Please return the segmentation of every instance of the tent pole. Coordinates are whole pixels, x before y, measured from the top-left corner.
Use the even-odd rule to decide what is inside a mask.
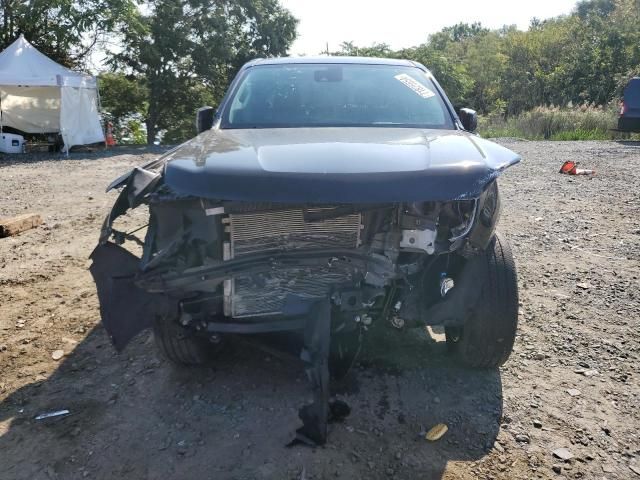
[[[97,75],[96,77],[95,75],[96,87],[97,105],[102,127],[103,129],[103,133],[105,137],[105,149],[109,147],[108,146],[106,136],[106,130],[105,125],[104,118],[102,114],[102,108],[100,91],[99,84],[99,75]]]

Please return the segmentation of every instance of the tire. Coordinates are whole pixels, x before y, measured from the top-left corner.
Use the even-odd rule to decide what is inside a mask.
[[[445,332],[448,349],[456,354],[463,364],[475,368],[495,368],[504,364],[508,359],[512,351],[516,335],[519,305],[516,270],[510,246],[506,239],[500,233],[496,233],[486,250],[481,254],[485,261],[482,276],[478,281],[482,289],[478,306],[470,317],[466,319],[463,327],[446,327]]]
[[[154,341],[162,357],[177,365],[186,366],[192,366],[203,365],[211,356],[214,346],[204,338],[198,337],[177,323],[176,319],[166,316],[162,316],[157,319],[153,329],[154,335]]]

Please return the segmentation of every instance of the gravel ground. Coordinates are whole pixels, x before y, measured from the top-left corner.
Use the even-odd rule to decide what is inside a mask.
[[[608,142],[528,142],[504,139],[500,142],[522,154],[523,162],[502,178],[503,213],[501,227],[513,245],[519,272],[521,301],[519,333],[511,360],[499,371],[469,371],[448,357],[440,336],[406,332],[369,340],[361,365],[336,390],[354,409],[344,423],[330,425],[330,441],[324,448],[284,447],[298,423],[296,410],[310,393],[300,367],[241,344],[208,368],[177,370],[157,358],[150,334],[142,334],[121,354],[116,354],[100,324],[95,290],[87,269],[101,223],[115,196],[104,192],[105,184],[131,167],[155,157],[157,150],[116,150],[106,154],[74,154],[68,159],[37,156],[15,161],[0,157],[0,216],[29,212],[41,213],[44,226],[0,242],[0,479],[183,479],[322,479],[326,478],[469,479],[640,479],[640,386],[638,379],[640,308],[640,144]],[[562,161],[570,159],[597,170],[596,177],[570,177],[557,174]],[[418,435],[420,431],[443,421],[450,429],[442,439],[431,444]],[[36,422],[35,414],[69,408],[70,416]],[[51,356],[61,349],[66,356],[56,361]],[[145,220],[143,211],[130,224]]]

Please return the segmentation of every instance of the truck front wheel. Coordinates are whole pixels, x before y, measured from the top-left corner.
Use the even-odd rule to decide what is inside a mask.
[[[510,246],[505,237],[497,232],[486,250],[481,254],[483,261],[482,274],[477,283],[482,289],[477,307],[465,322],[463,327],[446,327],[445,332],[448,346],[465,365],[476,368],[495,368],[504,364],[510,356],[514,344],[517,327],[519,303],[516,270]]]

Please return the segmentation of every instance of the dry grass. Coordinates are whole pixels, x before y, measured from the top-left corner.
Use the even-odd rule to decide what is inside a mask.
[[[479,133],[485,137],[517,137],[538,140],[600,140],[628,138],[633,138],[632,135],[613,131],[617,126],[618,111],[615,103],[604,107],[600,106],[588,105],[561,107],[538,107],[533,110],[521,114],[517,116],[505,118],[501,115],[492,114],[480,118]]]

